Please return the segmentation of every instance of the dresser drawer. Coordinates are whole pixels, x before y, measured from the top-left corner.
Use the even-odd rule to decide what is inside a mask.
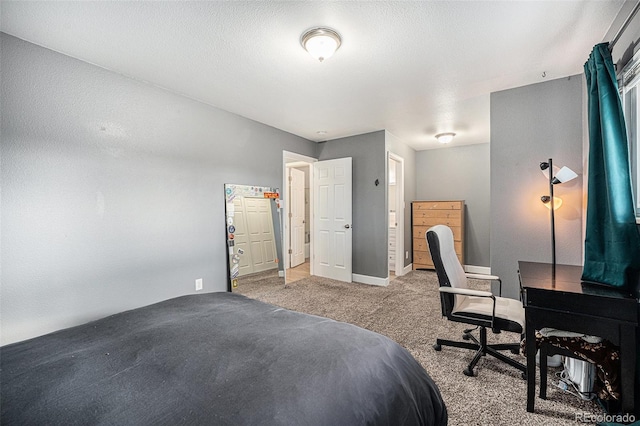
[[[413,211],[434,210],[461,210],[463,205],[463,201],[423,201],[419,202],[413,202]]]
[[[425,238],[414,238],[413,241],[413,250],[416,251],[424,251],[429,252],[429,250],[427,242]],[[455,241],[454,239],[454,245],[456,254],[461,255],[462,253],[462,242],[460,241]]]
[[[428,246],[428,245],[425,238],[414,238],[413,241],[413,250],[416,251],[429,251]]]
[[[413,218],[414,222],[420,219],[436,219],[440,221],[437,223],[442,223],[442,220],[454,219],[460,221],[462,214],[461,210],[413,210]]]
[[[429,226],[413,226],[413,239],[422,239],[426,241],[425,238],[426,231],[431,227]],[[453,231],[454,241],[462,242],[462,234],[460,226],[452,226],[449,228]]]
[[[431,217],[413,217],[413,225],[423,226],[427,226],[429,227],[441,224],[451,227],[460,225],[460,218],[453,218]]]
[[[414,257],[413,261],[415,265],[429,265],[429,267],[433,268],[433,265],[431,257],[429,252],[418,251],[414,251]]]
[[[413,269],[434,269],[433,263],[429,253],[419,252],[414,252],[414,256]],[[461,255],[459,253],[457,256],[459,261],[462,263]]]

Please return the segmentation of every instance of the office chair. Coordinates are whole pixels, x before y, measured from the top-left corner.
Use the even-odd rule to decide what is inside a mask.
[[[426,238],[440,285],[440,291],[442,315],[446,316],[448,320],[473,325],[479,328],[479,340],[471,334],[474,329],[465,329],[462,338],[473,342],[465,342],[437,339],[434,349],[440,351],[443,345],[476,350],[475,356],[463,373],[468,376],[474,376],[473,370],[480,358],[488,354],[522,371],[524,376],[526,366],[497,351],[509,350],[516,355],[519,351],[519,343],[509,344],[487,344],[486,328],[490,328],[493,332],[508,331],[523,334],[525,318],[523,305],[519,300],[495,296],[491,292],[468,289],[467,278],[498,280],[501,288],[501,282],[497,276],[487,276],[465,273],[456,255],[452,230],[446,225],[436,225],[427,230]]]

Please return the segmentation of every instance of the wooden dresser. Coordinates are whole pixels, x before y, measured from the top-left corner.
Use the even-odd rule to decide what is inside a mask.
[[[457,200],[455,201],[416,201],[412,202],[412,224],[413,246],[413,269],[434,269],[433,265],[425,237],[426,231],[434,225],[443,224],[448,226],[453,230],[455,249],[461,264],[464,265],[464,200]]]

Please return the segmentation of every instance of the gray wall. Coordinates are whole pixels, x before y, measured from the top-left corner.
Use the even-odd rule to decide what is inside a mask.
[[[504,282],[503,296],[518,297],[517,261],[521,260],[547,262],[551,260],[549,211],[540,201],[541,195],[548,195],[548,182],[539,170],[539,162],[553,158],[554,164],[560,167],[566,165],[580,175],[582,171],[582,114],[584,86],[581,75],[498,92],[491,94],[491,142],[490,146],[491,180],[491,273],[501,276]],[[581,177],[567,184],[554,186],[554,194],[562,198],[564,202],[561,208],[556,211],[556,250],[558,263],[578,265],[582,263],[582,202],[583,194]]]
[[[319,160],[326,160],[345,157],[352,157],[353,161],[352,167],[353,185],[352,189],[353,205],[353,248],[352,273],[375,277],[384,278],[388,276],[387,242],[388,236],[388,220],[386,206],[386,172],[385,131],[379,131],[371,133],[328,141],[320,144]],[[374,183],[376,179],[380,180],[378,187]]]
[[[412,148],[404,143],[403,141],[387,131],[385,131],[386,150],[403,158],[404,160],[404,199],[405,203],[404,220],[404,251],[409,253],[409,258],[404,257],[404,266],[408,266],[413,262],[412,255],[411,202],[416,199],[416,151]],[[388,181],[385,186],[388,188]]]
[[[489,143],[465,146],[421,151],[417,153],[416,158],[417,200],[465,200],[465,264],[470,265],[488,267],[490,263],[490,153]]]
[[[194,279],[204,278],[204,291],[225,291],[226,283],[223,182],[282,187],[282,149],[315,157],[317,145],[301,138],[142,83],[3,34],[1,38],[1,184],[2,188],[0,266],[2,271],[1,318],[2,343],[8,343],[194,291]]]

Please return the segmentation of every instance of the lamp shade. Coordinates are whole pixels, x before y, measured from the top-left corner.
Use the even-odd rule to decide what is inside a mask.
[[[574,171],[569,168],[565,166],[560,169],[560,170],[555,176],[553,180],[554,185],[555,184],[560,183],[565,183],[570,181],[574,179],[578,176]]]
[[[553,209],[556,210],[562,205],[563,201],[560,197],[554,196],[553,201]],[[551,198],[548,196],[542,196],[541,199],[545,206],[549,209],[551,209]]]
[[[332,56],[341,44],[341,36],[335,31],[328,28],[313,28],[302,35],[301,42],[302,46],[307,50],[310,55],[321,62],[326,59]]]

